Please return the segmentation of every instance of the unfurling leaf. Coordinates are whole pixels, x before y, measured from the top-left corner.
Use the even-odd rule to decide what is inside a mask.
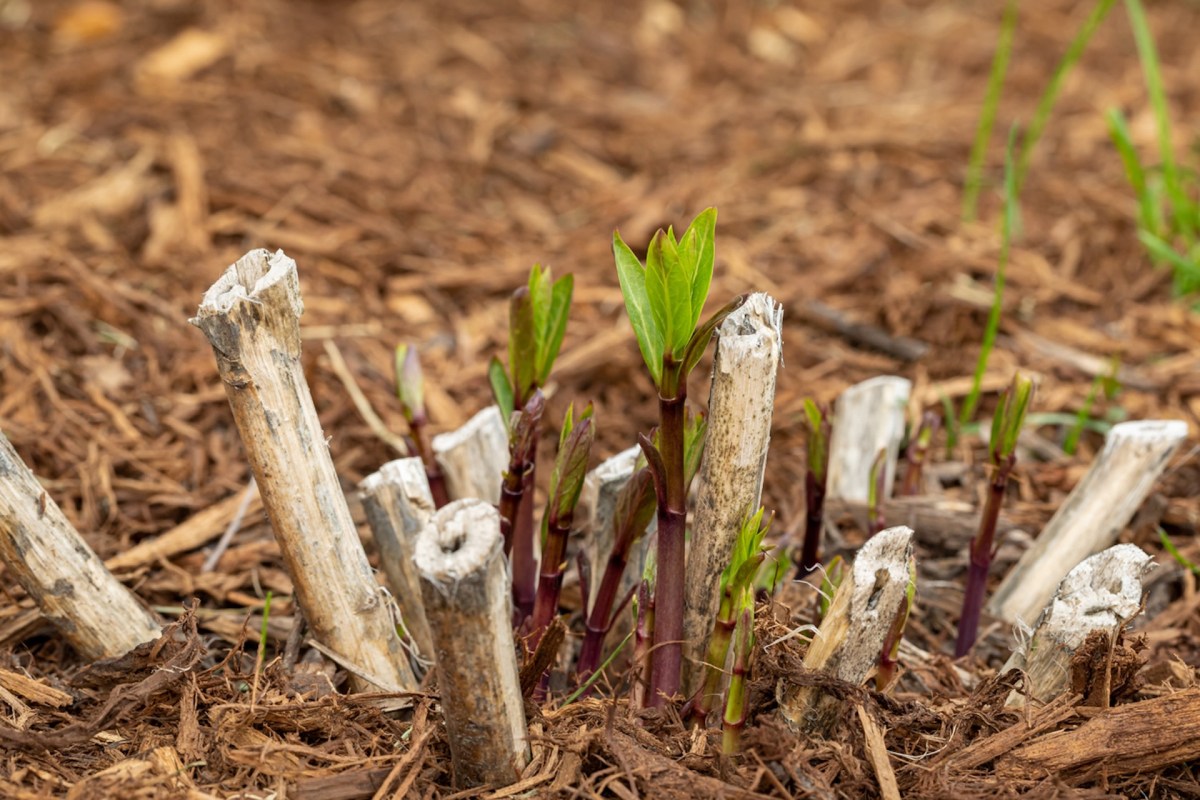
[[[664,347],[663,333],[656,323],[647,291],[646,269],[617,233],[613,233],[613,251],[620,284],[628,316],[635,333],[643,358],[656,386],[661,385]]]
[[[512,387],[503,365],[497,357],[493,356],[488,366],[488,376],[494,398],[503,415],[506,426],[511,426],[514,409],[514,396]]]
[[[416,348],[407,344],[401,344],[395,348],[395,379],[396,391],[404,417],[409,424],[423,424],[426,420],[423,390],[423,376]]]
[[[574,512],[586,476],[589,453],[595,437],[595,430],[592,405],[590,403],[577,420],[573,419],[573,407],[568,409],[564,423],[557,456],[551,479],[550,496],[550,514],[555,518],[551,522],[568,523]]]
[[[513,292],[510,302],[509,331],[509,366],[515,403],[523,405],[534,385],[537,354],[537,331],[534,315],[534,305],[528,287],[521,287]]]

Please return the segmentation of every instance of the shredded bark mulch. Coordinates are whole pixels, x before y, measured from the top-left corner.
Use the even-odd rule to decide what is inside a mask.
[[[405,428],[392,388],[392,347],[405,340],[420,346],[434,432],[455,428],[489,401],[485,364],[507,344],[507,297],[536,261],[576,275],[576,299],[545,416],[556,421],[571,400],[595,402],[600,458],[626,448],[655,422],[654,395],[625,316],[609,247],[614,227],[637,249],[662,225],[682,225],[708,204],[719,207],[714,304],[748,289],[768,291],[785,306],[784,353],[764,497],[784,538],[803,526],[803,398],[829,402],[848,385],[884,373],[912,379],[914,412],[968,393],[997,272],[1001,132],[991,146],[979,223],[961,222],[961,186],[999,25],[999,6],[865,0],[830,4],[485,2],[80,0],[0,0],[0,319],[0,428],[97,553],[170,626],[163,638],[111,662],[85,663],[55,635],[11,577],[0,575],[0,797],[130,798],[771,797],[1200,797],[1200,762],[1179,736],[1200,729],[1200,596],[1195,575],[1159,549],[1160,525],[1192,562],[1200,561],[1197,443],[1200,408],[1200,320],[1137,243],[1134,199],[1103,122],[1106,108],[1124,109],[1139,147],[1153,161],[1155,130],[1128,21],[1116,7],[1065,84],[1023,190],[1021,235],[1011,253],[999,340],[985,376],[984,420],[1017,366],[1039,375],[1034,425],[1008,503],[994,577],[1013,564],[1085,471],[1104,439],[1090,427],[1072,457],[1061,450],[1068,424],[1115,362],[1120,392],[1091,406],[1093,420],[1182,418],[1192,435],[1123,537],[1157,555],[1145,610],[1120,643],[1088,643],[1072,665],[1072,692],[1044,706],[1005,708],[1021,679],[999,672],[1014,639],[998,622],[984,627],[974,658],[950,660],[970,528],[957,519],[919,545],[919,601],[905,637],[930,657],[906,660],[890,694],[825,681],[845,712],[826,740],[795,735],[775,714],[775,680],[799,674],[802,639],[772,644],[811,608],[762,605],[744,753],[722,756],[719,731],[692,733],[673,713],[629,711],[627,670],[614,668],[593,696],[562,706],[562,693],[528,707],[534,758],[515,786],[458,790],[432,684],[413,697],[342,694],[346,675],[303,646],[288,578],[257,498],[213,570],[203,565],[242,503],[250,474],[208,344],[186,321],[219,273],[251,247],[282,248],[298,261],[304,299],[305,369],[346,490],[398,453],[370,429],[351,401],[351,382],[394,432]],[[1058,0],[1024,5],[996,131],[1028,116],[1090,4]],[[1167,1],[1149,7],[1182,160],[1192,165],[1200,115],[1200,7]],[[975,436],[951,454],[936,446],[942,496],[978,505],[985,481]],[[832,549],[851,553],[864,535],[852,523]],[[698,406],[708,391],[698,375],[691,390]]]

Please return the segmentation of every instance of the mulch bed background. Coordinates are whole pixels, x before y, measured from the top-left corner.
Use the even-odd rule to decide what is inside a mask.
[[[719,207],[714,303],[749,289],[768,291],[785,306],[784,354],[764,498],[784,536],[803,525],[803,398],[831,401],[847,385],[883,373],[914,380],[914,410],[966,395],[980,345],[999,251],[997,195],[985,189],[979,223],[961,223],[961,186],[999,25],[997,4],[849,1],[832,4],[471,2],[137,0],[123,3],[0,1],[0,411],[0,428],[102,558],[112,558],[223,502],[204,524],[217,537],[250,476],[208,345],[187,321],[208,285],[250,247],[282,248],[298,261],[304,298],[305,369],[346,490],[397,454],[367,428],[330,365],[326,344],[334,342],[372,405],[394,431],[404,427],[392,390],[392,346],[406,340],[421,346],[433,430],[453,429],[490,400],[484,368],[507,343],[507,297],[536,261],[576,275],[576,298],[546,417],[557,422],[570,400],[596,403],[599,457],[624,449],[656,419],[651,388],[625,315],[608,245],[614,227],[637,248],[661,225],[683,225],[707,204]],[[262,513],[253,513],[213,572],[201,572],[204,549],[122,566],[118,576],[178,626],[176,638],[110,665],[86,665],[45,627],[12,579],[0,578],[0,665],[68,692],[67,701],[0,701],[0,795],[7,797],[451,797],[455,791],[435,704],[422,698],[408,715],[383,714],[369,699],[328,693],[323,664],[281,659],[291,624],[290,584]],[[1171,296],[1169,272],[1152,268],[1136,239],[1133,198],[1105,129],[1103,111],[1120,106],[1151,161],[1155,131],[1127,18],[1116,7],[1065,86],[1022,193],[1022,236],[1012,252],[1000,339],[987,374],[983,418],[1017,366],[1041,376],[1034,411],[1075,413],[1114,356],[1121,363],[1119,396],[1094,406],[1096,418],[1186,419],[1193,435],[1125,537],[1158,554],[1156,526],[1165,525],[1184,554],[1199,560],[1196,440],[1200,411],[1200,317]],[[992,624],[967,669],[979,682],[968,691],[946,658],[910,673],[890,698],[860,691],[830,741],[803,741],[773,717],[772,678],[799,656],[785,647],[761,653],[746,755],[730,760],[667,715],[634,720],[607,697],[531,711],[536,757],[518,788],[560,797],[875,796],[879,791],[853,704],[863,704],[882,726],[904,796],[1200,796],[1200,772],[1187,763],[1146,773],[1006,774],[955,755],[1024,718],[1002,708],[1011,679],[994,675],[1011,645],[1010,631]],[[1027,117],[1090,3],[1024,3],[987,176],[997,182],[1004,130]],[[1197,578],[1161,554],[1143,617],[1135,626],[1147,665],[1191,686],[1200,657]],[[1057,452],[1064,428],[1040,426],[1042,460],[1022,460],[1006,511],[1023,525],[999,550],[998,578],[1077,482],[1104,439],[1089,431],[1073,458]],[[1149,8],[1170,96],[1177,153],[1193,166],[1200,114],[1200,6],[1166,1]],[[965,554],[926,549],[911,640],[933,653],[950,650]],[[929,345],[916,359],[874,350],[828,321],[832,316]],[[961,448],[957,497],[982,497],[981,449]],[[259,618],[266,590],[274,591],[266,669],[254,677]],[[708,393],[702,367],[691,387],[697,405]]]

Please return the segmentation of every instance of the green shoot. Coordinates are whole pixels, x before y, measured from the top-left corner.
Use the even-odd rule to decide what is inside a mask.
[[[760,507],[754,515],[747,516],[738,532],[729,563],[722,573],[720,581],[720,605],[710,638],[704,666],[704,680],[692,706],[693,724],[704,725],[716,699],[720,697],[720,687],[729,648],[740,610],[748,603],[752,608],[754,600],[754,580],[767,555],[761,545],[770,525],[770,518],[764,523],[764,509]]]
[[[887,462],[887,448],[881,448],[872,463],[870,470],[868,490],[868,515],[867,533],[868,539],[883,530],[885,523],[882,505],[886,498],[883,497],[886,477],[885,467]]]
[[[614,259],[628,316],[645,363],[658,390],[660,418],[657,445],[644,435],[639,440],[655,482],[658,505],[658,571],[655,595],[655,622],[649,702],[657,706],[678,692],[681,678],[686,515],[685,410],[688,376],[699,361],[720,322],[745,300],[738,297],[700,325],[699,320],[709,292],[713,270],[716,212],[712,207],[696,217],[679,240],[672,229],[658,231],[651,240],[644,265],[615,231],[613,238]]]
[[[1007,267],[1013,233],[1016,227],[1018,214],[1015,171],[1013,161],[1013,151],[1018,129],[1014,126],[1010,131],[1006,148],[1004,188],[1005,201],[1001,229],[1001,247],[997,264],[993,302],[986,324],[980,352],[973,378],[971,390],[965,399],[959,415],[960,427],[970,422],[976,410],[982,391],[982,383],[998,331],[1002,309]]]
[[[1116,374],[1119,368],[1119,360],[1114,356],[1110,362],[1110,367],[1107,373],[1096,376],[1082,405],[1076,415],[1074,422],[1065,435],[1062,447],[1064,452],[1070,455],[1074,455],[1077,449],[1080,438],[1092,415],[1092,410],[1098,395],[1102,392],[1107,400],[1112,400],[1119,388],[1119,384],[1116,379]]]
[[[654,552],[648,555],[636,596],[633,601],[633,614],[635,620],[633,662],[635,670],[635,676],[631,688],[631,706],[639,709],[645,707],[651,679],[652,661],[652,646],[656,621],[656,604],[652,589],[656,581],[657,570]]]
[[[807,467],[805,479],[805,494],[806,506],[805,529],[800,560],[797,566],[797,578],[809,574],[819,563],[828,463],[829,444],[831,428],[827,409],[806,398],[804,402],[805,421],[808,430],[807,449]]]
[[[905,597],[901,601],[889,630],[881,651],[880,660],[875,679],[876,690],[883,693],[894,680],[903,633],[912,610],[916,589],[916,564],[914,556],[909,565],[909,580]]]
[[[403,416],[408,424],[413,447],[423,464],[435,504],[439,508],[447,504],[449,500],[444,478],[429,446],[426,426],[428,422],[424,400],[424,381],[417,348],[407,343],[396,346],[394,354],[395,376],[395,388]]]
[[[964,221],[973,221],[977,218],[979,196],[982,186],[983,167],[988,145],[991,138],[1006,73],[1012,50],[1017,18],[1018,0],[1006,0],[997,47],[993,58],[983,105],[968,164],[964,193],[962,214]]]
[[[733,641],[734,658],[727,690],[723,724],[722,749],[727,756],[740,752],[741,735],[747,721],[749,688],[747,677],[749,673],[755,638],[754,633],[754,606],[753,595],[748,593],[740,603]]]
[[[905,451],[906,470],[899,492],[900,496],[915,496],[921,493],[923,470],[928,459],[933,437],[940,426],[940,420],[935,413],[926,411],[922,416],[921,420],[911,435],[909,443]]]
[[[992,469],[990,489],[977,533],[971,544],[967,584],[959,623],[955,657],[962,657],[969,653],[975,641],[985,596],[987,579],[993,557],[996,526],[1010,476],[1016,460],[1016,446],[1034,390],[1033,382],[1019,371],[1001,397],[1001,405],[994,416],[988,446],[989,461]]]
[[[558,602],[566,566],[567,543],[577,502],[583,486],[591,447],[595,437],[595,426],[592,419],[593,409],[590,403],[579,417],[575,419],[573,405],[568,408],[560,435],[558,452],[551,478],[548,504],[542,519],[542,553],[540,571],[532,619],[531,644],[534,648],[558,611]]]
[[[497,403],[508,421],[514,411],[524,406],[534,389],[545,385],[564,338],[573,289],[573,276],[569,274],[558,280],[553,280],[550,268],[533,265],[526,286],[516,289],[510,301],[508,357],[509,361],[507,372],[495,357],[489,365],[489,380]]]

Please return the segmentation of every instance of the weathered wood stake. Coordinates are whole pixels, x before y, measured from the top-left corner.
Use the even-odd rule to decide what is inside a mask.
[[[588,609],[594,605],[601,577],[614,543],[612,524],[618,495],[633,473],[640,451],[640,447],[634,446],[607,459],[587,474],[577,507],[576,519],[583,520],[580,528],[584,535],[583,546],[591,571],[591,581],[589,586]],[[634,547],[618,595],[623,597],[630,587],[635,586],[640,580],[648,540],[644,536]]]
[[[1187,424],[1181,421],[1140,421],[1117,424],[1109,433],[1103,449],[1088,472],[1063,503],[1032,546],[1005,577],[988,605],[990,613],[1011,623],[1032,624],[1049,602],[1062,579],[1084,559],[1113,545],[1165,469],[1171,456],[1187,435]]]
[[[435,458],[443,472],[448,492],[452,499],[478,498],[493,504],[499,504],[502,476],[508,465],[508,437],[506,425],[499,408],[495,406],[488,406],[479,412],[457,430],[435,436],[431,443]]]
[[[303,309],[295,262],[281,251],[253,250],[230,267],[206,293],[192,323],[201,328],[211,344],[232,410],[299,604],[316,640],[356,668],[351,680],[356,688],[376,687],[388,691],[409,691],[417,688],[390,611],[367,560],[337,476],[300,362],[299,317]]]
[[[483,500],[467,499],[452,502],[435,513],[417,539],[414,558],[421,583],[426,613],[434,639],[438,685],[457,782],[465,786],[488,784],[503,786],[513,783],[529,760],[528,736],[519,682],[512,627],[511,592],[497,510]]]
[[[117,657],[161,635],[161,625],[111,573],[66,518],[4,436],[0,432],[0,557],[8,570],[34,600],[42,614],[82,656],[93,659]]]
[[[755,293],[719,325],[711,385],[707,434],[699,476],[698,499],[686,569],[684,617],[684,671],[693,677],[685,686],[703,680],[703,669],[688,669],[703,659],[720,602],[719,576],[728,564],[735,539],[744,519],[758,509],[768,449],[777,374],[782,355],[782,307],[767,294]]]
[[[389,462],[360,482],[359,487],[365,513],[379,551],[381,565],[401,614],[403,624],[422,657],[433,658],[433,641],[425,615],[420,585],[413,560],[414,542],[436,509],[424,466],[420,458],[410,457]]]
[[[883,497],[891,497],[899,448],[904,435],[904,414],[912,386],[908,379],[892,376],[879,376],[851,386],[840,395],[835,404],[830,445],[827,490],[827,503],[838,500],[867,504],[871,482],[871,467],[881,449],[885,450]]]
[[[1068,688],[1071,658],[1091,632],[1099,630],[1115,636],[1119,628],[1141,612],[1144,590],[1142,580],[1154,566],[1153,559],[1134,544],[1119,544],[1090,557],[1077,566],[1063,579],[1050,603],[1042,612],[1029,639],[1014,652],[1002,670],[1021,669],[1027,673],[1027,693],[1036,700],[1048,702]],[[1017,707],[1024,705],[1025,693],[1012,692],[1006,705]]]
[[[828,610],[805,656],[804,665],[808,671],[823,671],[855,686],[864,682],[879,662],[883,646],[901,603],[905,601],[913,562],[913,530],[899,526],[880,531],[860,548],[851,569],[847,570]],[[805,732],[822,735],[828,731],[844,707],[838,700],[818,687],[791,684],[785,679],[779,682],[776,692],[781,714],[794,727]]]

